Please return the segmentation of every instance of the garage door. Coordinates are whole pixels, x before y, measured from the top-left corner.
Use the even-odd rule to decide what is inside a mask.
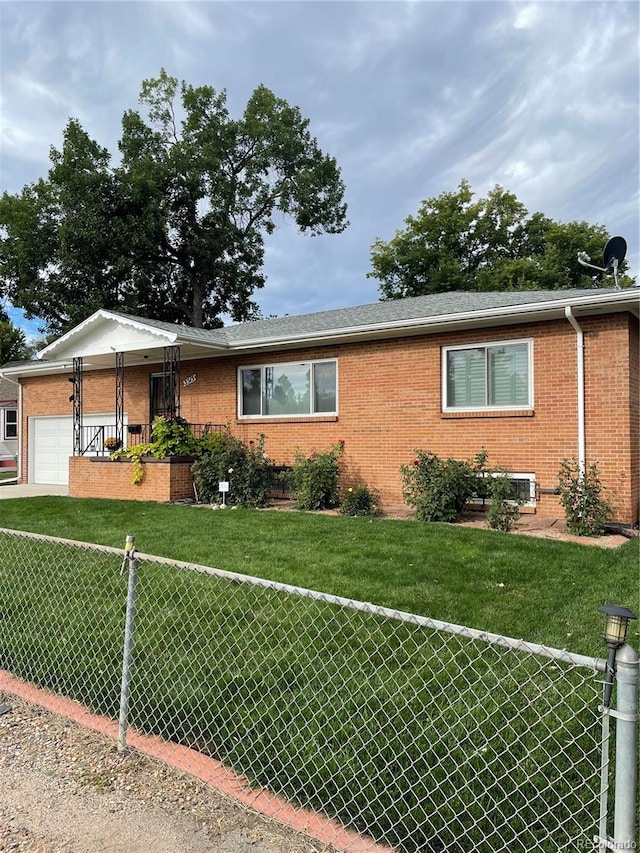
[[[38,484],[68,485],[68,461],[73,452],[73,421],[71,416],[60,416],[58,417],[29,417],[30,453],[30,470],[29,481]],[[116,423],[114,413],[96,415],[84,415],[83,426],[97,426]]]

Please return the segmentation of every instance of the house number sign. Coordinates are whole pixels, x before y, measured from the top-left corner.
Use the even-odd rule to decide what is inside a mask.
[[[182,385],[183,383],[183,387],[187,387],[195,383],[196,379],[196,374],[192,374],[184,379]]]

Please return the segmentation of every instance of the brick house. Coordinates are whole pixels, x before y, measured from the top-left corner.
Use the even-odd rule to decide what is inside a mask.
[[[22,482],[69,483],[70,494],[151,499],[193,496],[188,466],[157,464],[139,487],[129,486],[130,467],[106,461],[102,442],[108,433],[128,444],[145,436],[154,413],[176,413],[202,429],[224,424],[245,441],[266,434],[266,452],[279,464],[290,464],[297,446],[306,452],[345,441],[345,482],[363,481],[379,490],[385,506],[403,504],[399,466],[412,461],[416,447],[461,459],[471,459],[484,446],[491,464],[507,469],[531,511],[547,516],[561,515],[556,490],[561,459],[574,457],[588,464],[597,460],[618,523],[638,523],[639,467],[639,294],[637,290],[590,289],[586,290],[439,294],[303,315],[268,319],[206,331],[100,310],[41,352],[38,361],[6,366],[0,374],[21,384],[20,473]]]

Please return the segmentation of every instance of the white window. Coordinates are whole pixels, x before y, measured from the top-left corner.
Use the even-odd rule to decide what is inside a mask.
[[[4,413],[5,414],[4,429],[4,439],[7,440],[17,439],[17,409],[6,409]]]
[[[322,360],[243,367],[238,369],[238,414],[239,418],[254,417],[285,417],[289,416],[337,414],[337,362],[333,360]]]
[[[469,411],[487,409],[498,409],[502,410],[532,408],[533,399],[532,340],[520,340],[443,348],[442,369],[442,395],[444,411]]]

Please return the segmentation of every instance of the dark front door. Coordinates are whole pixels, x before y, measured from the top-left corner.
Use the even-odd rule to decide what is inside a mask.
[[[156,416],[164,416],[168,414],[166,410],[166,378],[164,374],[152,374],[150,378],[150,424]]]

